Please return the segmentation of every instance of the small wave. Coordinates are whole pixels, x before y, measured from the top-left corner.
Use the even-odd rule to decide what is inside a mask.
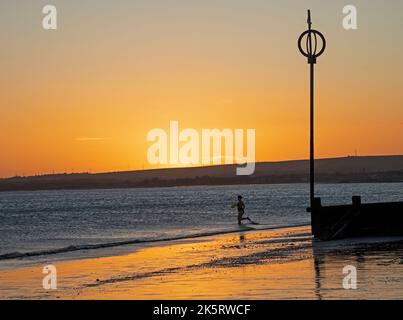
[[[0,260],[22,259],[24,258],[64,253],[85,250],[108,248],[121,246],[135,244],[160,242],[169,241],[182,240],[205,237],[219,235],[241,232],[242,231],[258,231],[298,227],[306,226],[306,224],[301,224],[297,225],[273,226],[266,227],[263,225],[251,227],[246,225],[235,229],[215,231],[193,234],[189,234],[181,236],[152,239],[134,239],[122,241],[93,244],[73,245],[65,247],[53,249],[27,252],[12,252],[0,255]]]

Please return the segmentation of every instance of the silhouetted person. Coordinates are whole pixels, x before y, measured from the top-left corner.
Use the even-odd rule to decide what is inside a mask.
[[[238,197],[237,207],[238,211],[238,224],[241,225],[243,220],[246,220],[251,221],[250,218],[246,217],[247,218],[243,218],[243,216],[245,212],[245,205],[243,201],[242,200],[243,197],[240,194]]]

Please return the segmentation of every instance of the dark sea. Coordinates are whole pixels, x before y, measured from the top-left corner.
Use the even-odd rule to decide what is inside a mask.
[[[238,212],[230,206],[237,201],[237,195],[243,195],[246,206],[246,215],[260,224],[254,228],[261,229],[306,225],[310,224],[310,217],[306,210],[309,197],[308,184],[280,184],[274,185],[201,186],[187,187],[124,189],[36,191],[32,192],[0,192],[0,265],[11,257],[16,258],[42,256],[62,251],[68,257],[69,253],[107,247],[115,247],[129,243],[145,243],[164,240],[181,239],[239,231],[236,218]],[[350,203],[352,195],[361,195],[363,202],[403,201],[403,183],[380,183],[378,184],[317,184],[317,193],[324,205]]]

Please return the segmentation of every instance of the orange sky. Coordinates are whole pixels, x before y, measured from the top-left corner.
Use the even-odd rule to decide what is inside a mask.
[[[328,49],[318,62],[316,76],[317,157],[343,156],[350,154],[402,154],[403,112],[403,62],[402,25],[403,5],[402,1],[392,1],[387,5],[374,1],[356,1],[359,17],[359,30],[347,31],[342,28],[342,2],[333,1],[269,1],[253,0],[187,1],[183,0],[117,1],[52,1],[58,9],[59,21],[58,31],[45,31],[41,28],[42,8],[48,2],[35,0],[29,2],[6,0],[0,4],[1,71],[0,76],[0,147],[1,151],[0,177],[58,172],[106,171],[151,168],[147,163],[147,132],[154,128],[168,129],[170,120],[179,120],[181,128],[252,128],[256,129],[256,161],[269,161],[308,158],[308,123],[308,66],[296,47],[296,39],[306,27],[306,8],[312,8],[314,26],[324,33],[328,41]]]

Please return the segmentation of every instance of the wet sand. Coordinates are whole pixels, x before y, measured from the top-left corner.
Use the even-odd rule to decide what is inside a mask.
[[[7,299],[205,299],[403,299],[403,238],[381,238],[345,240],[322,243],[312,240],[309,227],[295,227],[286,229],[259,231],[245,231],[227,235],[213,236],[185,241],[172,241],[142,248],[134,247],[126,247],[127,253],[112,256],[68,261],[63,261],[54,256],[50,256],[39,265],[24,267],[15,270],[5,269],[0,274],[0,298]],[[42,287],[42,267],[47,264],[54,264],[57,269],[57,290],[47,290]],[[357,268],[357,290],[347,290],[343,288],[343,269],[347,264]]]

